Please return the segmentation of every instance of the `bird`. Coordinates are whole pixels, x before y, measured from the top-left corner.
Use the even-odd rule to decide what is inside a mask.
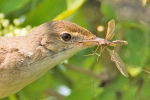
[[[38,26],[29,32],[29,34],[25,36],[7,37],[0,37],[0,98],[3,98],[16,93],[23,88],[29,84],[36,80],[42,76],[49,70],[61,62],[71,57],[79,51],[90,47],[99,45],[100,43],[104,43],[104,39],[102,38],[97,37],[89,31],[86,29],[74,23],[68,21],[60,20],[56,20],[58,21],[53,21],[47,22]]]

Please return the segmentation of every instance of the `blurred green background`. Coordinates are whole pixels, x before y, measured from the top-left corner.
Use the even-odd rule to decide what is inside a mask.
[[[0,0],[0,36],[13,36],[24,35],[28,34],[31,29],[45,22],[55,20],[67,20],[75,23],[87,29],[97,36],[100,37],[105,38],[106,32],[106,27],[109,20],[115,19],[116,24],[115,35],[112,40],[124,40],[128,41],[129,45],[121,45],[117,44],[115,50],[120,56],[126,65],[127,68],[130,75],[129,77],[124,77],[117,69],[115,65],[111,60],[110,56],[107,50],[104,51],[97,61],[97,55],[89,56],[83,56],[93,52],[90,50],[95,50],[96,47],[86,49],[79,52],[71,58],[60,64],[56,66],[50,70],[42,77],[15,94],[1,100],[150,100],[150,81],[149,74],[142,71],[141,69],[145,70],[150,71],[150,55],[149,50],[150,16],[150,3],[145,0],[134,0],[130,1],[124,0],[62,0]]]

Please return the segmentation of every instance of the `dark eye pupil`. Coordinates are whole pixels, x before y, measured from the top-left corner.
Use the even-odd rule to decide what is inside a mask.
[[[62,39],[65,41],[69,41],[71,39],[71,35],[67,33],[63,33],[65,34],[62,34]]]

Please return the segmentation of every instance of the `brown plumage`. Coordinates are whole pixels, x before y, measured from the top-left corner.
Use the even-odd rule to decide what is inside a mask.
[[[77,25],[67,21],[54,21],[52,22],[48,22],[39,26],[31,31],[27,36],[13,37],[1,37],[0,40],[0,98],[2,98],[15,93],[17,92],[24,87],[34,81],[40,77],[50,69],[62,61],[69,58],[70,57],[82,49],[96,45],[98,45],[97,39],[103,43],[104,39],[96,38],[96,36],[92,34],[92,33],[81,27]]]

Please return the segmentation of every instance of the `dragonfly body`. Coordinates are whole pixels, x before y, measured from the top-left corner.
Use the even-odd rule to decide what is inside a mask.
[[[115,46],[117,45],[113,42],[109,40],[105,40],[104,38],[104,42],[99,45],[104,46]]]
[[[98,43],[100,44],[100,45],[103,49],[101,49],[99,56],[104,49],[105,47],[110,46],[115,48],[116,44],[116,43],[120,43],[124,45],[128,44],[128,42],[123,40],[118,40],[110,41],[114,35],[115,26],[115,21],[113,19],[108,22],[108,26],[107,30],[106,37],[103,42]],[[128,77],[128,75],[127,71],[125,67],[125,65],[119,56],[114,50],[110,50],[107,48],[109,52],[110,56],[111,54],[111,59],[115,64],[118,69],[121,73],[123,75],[127,77]]]

